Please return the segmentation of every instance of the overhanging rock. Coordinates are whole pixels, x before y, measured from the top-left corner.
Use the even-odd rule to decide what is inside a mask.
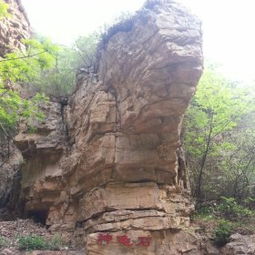
[[[69,146],[54,129],[58,129],[61,122],[60,115],[56,119],[48,117],[48,121],[56,121],[48,125],[51,129],[37,136],[30,137],[30,141],[34,146],[30,156],[34,163],[25,165],[23,173],[26,177],[23,195],[26,212],[44,216],[47,224],[51,229],[65,232],[70,239],[83,239],[89,255],[100,254],[142,254],[146,255],[173,254],[199,254],[195,238],[184,229],[189,228],[190,220],[189,216],[193,208],[189,195],[189,187],[185,170],[180,140],[180,132],[183,115],[194,92],[202,71],[201,27],[200,22],[182,7],[172,1],[148,1],[135,16],[111,29],[100,48],[99,69],[97,74],[81,75],[76,92],[70,100],[70,104],[64,115],[69,129]],[[42,154],[44,159],[40,166],[35,162],[41,162]],[[26,134],[19,134],[26,140]],[[29,173],[34,173],[29,181]],[[20,138],[18,144],[23,144]],[[54,145],[47,148],[47,144]]]

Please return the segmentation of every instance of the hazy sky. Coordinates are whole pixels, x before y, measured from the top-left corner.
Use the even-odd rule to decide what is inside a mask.
[[[207,59],[221,63],[223,72],[235,79],[255,80],[254,62],[255,60],[255,0],[178,0],[190,8],[192,12],[199,16],[203,22],[204,40],[204,52]],[[34,30],[39,33],[48,36],[56,42],[64,44],[69,44],[80,35],[84,35],[94,31],[105,23],[109,23],[123,12],[136,10],[143,5],[144,0],[47,0],[22,0]]]

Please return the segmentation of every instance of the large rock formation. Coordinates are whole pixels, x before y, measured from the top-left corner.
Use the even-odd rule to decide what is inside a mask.
[[[184,9],[170,0],[149,1],[134,17],[111,28],[103,40],[98,52],[98,72],[83,72],[78,75],[77,88],[68,105],[64,97],[61,103],[51,102],[46,103],[41,107],[47,118],[41,123],[35,123],[36,133],[29,133],[25,123],[20,126],[20,132],[15,139],[16,148],[12,142],[0,139],[0,218],[11,219],[10,211],[17,209],[25,216],[30,216],[48,226],[52,232],[59,231],[68,239],[85,247],[87,255],[134,254],[155,255],[192,254],[196,255],[239,254],[255,254],[254,235],[246,236],[238,234],[232,235],[228,244],[221,249],[214,247],[205,233],[195,235],[189,217],[194,205],[190,202],[189,189],[183,153],[180,140],[180,130],[183,114],[194,91],[202,70],[201,35],[199,22]],[[0,57],[15,49],[24,47],[20,39],[29,37],[30,32],[29,23],[19,0],[6,0],[10,5],[12,19],[0,21]],[[35,251],[27,254],[68,254],[73,255],[84,254],[83,249],[79,251]],[[2,233],[7,234],[4,225],[14,225],[15,230],[11,228],[11,233],[25,231],[18,220],[16,223],[2,222]],[[0,254],[25,254],[13,247],[0,250]],[[8,205],[9,211],[4,210],[2,215],[2,207]],[[30,229],[31,233],[36,233],[35,229]]]
[[[22,171],[23,176],[22,189],[25,212],[44,222],[53,230],[60,230],[67,233],[71,239],[84,240],[88,255],[99,254],[199,254],[195,237],[186,230],[189,226],[189,215],[193,208],[190,202],[188,180],[180,140],[180,131],[184,112],[194,92],[202,71],[202,58],[200,22],[172,0],[166,1],[149,1],[133,18],[132,18],[111,29],[109,34],[105,36],[100,52],[98,73],[82,74],[78,76],[77,90],[70,100],[69,107],[59,106],[47,108],[48,117],[37,134],[20,133],[16,138],[16,144],[23,152],[26,163]]]

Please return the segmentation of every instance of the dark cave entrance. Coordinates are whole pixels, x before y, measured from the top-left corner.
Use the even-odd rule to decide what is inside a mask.
[[[34,211],[30,211],[27,216],[32,219],[37,223],[41,223],[40,224],[45,226],[46,225],[46,221],[48,216],[48,210],[38,210]]]

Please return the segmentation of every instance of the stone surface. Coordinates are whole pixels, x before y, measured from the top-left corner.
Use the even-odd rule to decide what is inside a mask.
[[[84,255],[84,252],[80,251],[34,251],[32,252],[27,252],[23,254],[25,255]]]
[[[21,153],[15,146],[11,140],[7,141],[3,136],[0,136],[0,218],[10,219],[13,217],[12,213],[6,211],[2,209],[8,203],[10,211],[13,211],[16,204],[19,191],[19,186],[20,172],[21,164],[23,160]],[[11,18],[5,19],[0,20],[0,57],[2,57],[7,53],[12,51],[16,49],[20,49],[24,48],[22,41],[22,39],[26,39],[30,37],[30,29],[29,22],[27,18],[23,8],[19,0],[5,0],[9,5],[9,11],[11,15]],[[17,190],[14,192],[12,191]]]
[[[19,150],[11,142],[7,143],[3,138],[0,142],[0,151],[1,149],[0,158],[0,219],[11,219],[14,217],[10,213],[3,209],[7,204],[12,210],[17,201],[18,195],[13,193],[13,191],[19,189],[20,185],[19,183],[20,177],[20,171],[23,160],[22,156]]]
[[[22,178],[21,182],[24,199],[31,198],[26,204],[25,210],[30,214],[33,215],[33,211],[40,209],[39,215],[42,215],[46,213],[50,205],[59,198],[60,193],[64,188],[64,184],[59,181],[61,177],[62,172],[59,165],[60,158],[64,155],[66,150],[65,141],[66,137],[65,130],[65,125],[63,121],[63,117],[61,114],[61,106],[59,103],[49,102],[44,104],[41,108],[42,111],[46,116],[43,122],[33,123],[36,133],[28,133],[28,128],[24,122],[20,127],[20,133],[15,138],[15,145],[19,148],[27,162],[22,169]],[[45,223],[43,219],[41,223]]]
[[[28,252],[24,251],[20,251],[16,249],[8,248],[7,248],[0,251],[0,255],[84,255],[84,251],[34,251]]]
[[[112,233],[112,241],[109,242],[109,244],[105,244],[99,245],[97,240],[99,233],[95,233],[88,235],[88,239],[87,244],[88,248],[87,253],[93,255],[107,255],[116,254],[139,255],[172,255],[183,254],[194,255],[201,254],[198,248],[198,243],[196,237],[190,234],[183,231],[177,232],[166,231],[158,232],[160,231],[155,232],[136,230],[125,232],[116,232]],[[141,245],[141,237],[151,238],[151,242],[149,246]],[[126,245],[119,243],[118,238],[122,237],[126,235],[129,239]]]
[[[13,51],[13,49],[20,49],[24,48],[24,44],[22,43],[22,39],[27,39],[29,38],[31,33],[29,21],[28,20],[24,9],[22,5],[20,0],[4,0],[5,2],[9,4],[9,13],[11,14],[11,18],[1,20],[0,23],[0,56],[2,57],[7,53]]]
[[[242,235],[237,233],[230,236],[230,242],[226,244],[224,248],[221,250],[221,254],[224,255],[235,255],[240,254],[251,255],[255,254],[255,235]]]
[[[60,231],[65,238],[83,244],[88,255],[99,254],[201,254],[196,236],[189,232],[190,212],[194,209],[189,196],[189,188],[180,139],[180,131],[184,112],[194,92],[202,71],[201,27],[200,22],[183,8],[171,0],[165,1],[148,1],[135,16],[110,30],[109,34],[105,37],[98,53],[98,73],[80,74],[77,78],[77,89],[65,108],[53,103],[45,106],[46,119],[43,124],[38,124],[38,132],[31,134],[23,127],[15,139],[15,143],[22,152],[25,162],[22,168],[21,197],[25,213],[48,225],[51,232]],[[111,242],[100,243],[101,233],[111,236]]]
[[[63,239],[59,239],[61,233],[53,233],[48,230],[43,225],[36,223],[31,219],[23,220],[19,219],[14,221],[0,221],[0,236],[1,240],[0,249],[0,255],[42,255],[84,255],[84,249],[75,250],[69,246],[69,242]],[[32,235],[43,238],[44,240],[48,241],[53,239],[57,240],[61,240],[62,242],[59,247],[60,251],[33,251],[29,252],[19,250],[19,244],[18,239],[19,237],[32,236]]]

